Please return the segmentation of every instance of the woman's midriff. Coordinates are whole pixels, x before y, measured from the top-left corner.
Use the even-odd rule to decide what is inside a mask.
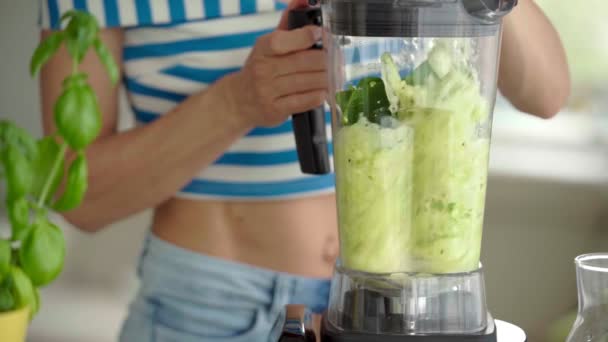
[[[279,201],[269,201],[247,202],[172,199],[157,209],[154,219],[153,230],[158,237],[171,243],[195,252],[283,272],[305,276],[325,278],[331,276],[335,260],[338,256],[338,242],[335,198],[332,194],[312,197]]]

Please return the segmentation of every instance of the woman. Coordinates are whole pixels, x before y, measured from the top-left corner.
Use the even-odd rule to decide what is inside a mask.
[[[326,64],[324,52],[307,50],[322,34],[315,26],[286,32],[285,5],[269,0],[100,1],[74,1],[75,6],[95,14],[104,28],[101,36],[120,64],[132,108],[141,125],[126,132],[117,132],[118,95],[95,56],[88,56],[82,65],[100,99],[104,122],[101,136],[89,149],[90,188],[83,206],[65,215],[70,222],[84,231],[93,232],[146,208],[155,208],[154,221],[141,258],[139,273],[142,284],[121,334],[121,341],[266,341],[278,312],[287,303],[303,303],[320,313],[327,306],[329,279],[338,251],[332,176],[304,177],[298,169],[288,115],[321,105],[326,97]],[[505,21],[499,89],[518,109],[547,119],[556,114],[565,102],[569,92],[569,78],[564,52],[555,30],[532,0],[521,0],[516,10]],[[52,105],[60,90],[60,82],[73,68],[66,51],[61,51],[44,69],[41,76],[44,127],[46,132],[53,132]],[[43,7],[43,38],[58,27],[58,17],[69,8],[57,6],[57,0],[49,0]],[[304,0],[292,0],[289,8],[304,5]]]

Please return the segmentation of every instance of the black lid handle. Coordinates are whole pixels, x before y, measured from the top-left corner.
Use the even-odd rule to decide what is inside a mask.
[[[308,174],[326,174],[331,172],[330,167],[328,151],[328,144],[326,132],[325,111],[323,106],[301,113],[292,114],[292,121],[299,161],[302,172]],[[288,27],[290,30],[310,25],[316,25],[321,26],[322,20],[320,8],[314,7],[309,7],[291,10],[288,16]],[[323,48],[319,43],[310,48],[317,49]]]
[[[472,15],[481,19],[490,20],[495,20],[504,16],[513,10],[513,8],[517,6],[519,0],[463,0],[463,3],[468,13]]]

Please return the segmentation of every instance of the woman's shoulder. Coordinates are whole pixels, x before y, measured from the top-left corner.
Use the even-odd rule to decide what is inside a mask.
[[[61,18],[62,14],[73,9],[89,12],[97,18],[100,27],[105,28],[121,27],[128,28],[178,24],[191,21],[248,15],[258,13],[281,11],[287,6],[279,0],[173,0],[169,1],[149,0],[75,0],[71,1],[51,0],[40,0],[40,27],[47,29],[58,29],[62,27]]]

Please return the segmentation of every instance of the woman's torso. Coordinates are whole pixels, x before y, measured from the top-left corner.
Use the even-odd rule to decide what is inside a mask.
[[[172,199],[157,209],[154,218],[153,232],[161,238],[182,247],[205,254],[285,272],[313,277],[327,277],[331,275],[338,250],[334,199],[333,195],[320,196],[286,201],[266,202],[199,201],[179,199]]]
[[[316,277],[330,276],[338,250],[336,212],[333,191],[333,176],[311,176],[300,174],[290,122],[286,121],[282,126],[270,128],[257,128],[238,141],[218,160],[199,174],[172,199],[157,208],[154,218],[153,231],[161,238],[189,250],[284,272]],[[151,27],[126,30],[125,65],[127,92],[137,120],[141,124],[146,124],[169,111],[184,97],[203,89],[227,73],[239,70],[256,38],[276,27],[283,6],[270,0],[240,1],[240,14],[221,15],[227,11],[226,1],[219,2],[219,9],[201,8],[208,15],[213,11],[217,17],[189,22]],[[220,115],[209,109],[201,108],[201,115]],[[257,12],[243,14],[247,3],[256,3],[248,9]]]

